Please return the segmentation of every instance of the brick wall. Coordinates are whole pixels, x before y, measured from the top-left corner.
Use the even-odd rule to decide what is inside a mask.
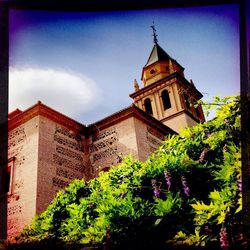
[[[11,172],[12,180],[8,197],[8,210],[7,219],[8,225],[7,232],[9,237],[19,232],[24,226],[29,224],[34,216],[36,211],[36,200],[37,178],[38,147],[38,131],[39,121],[37,116],[9,132],[9,138],[8,159],[14,157]]]
[[[52,121],[40,115],[39,149],[38,158],[38,177],[37,184],[38,182],[37,195],[37,213],[39,213],[46,209],[46,208],[52,200],[57,191],[65,187],[74,179],[78,179],[87,178],[89,175],[89,169],[87,165],[88,158],[85,149],[86,141],[84,137],[80,132],[74,131],[66,127]]]
[[[194,126],[194,125],[198,123],[194,120],[188,115],[184,113],[181,114],[168,120],[162,122],[165,124],[165,125],[171,128],[175,131],[179,133],[181,129],[188,127]]]
[[[158,148],[164,138],[164,136],[154,128],[150,125],[148,125],[134,117],[131,117],[103,130],[99,130],[90,137],[90,161],[92,166],[93,172],[93,176],[97,176],[100,170],[108,170],[109,165],[117,165],[119,162],[119,158],[124,156],[131,155],[135,158],[145,162],[148,156]]]
[[[136,119],[135,122],[136,133],[138,152],[138,159],[142,161],[145,161],[149,155],[155,151],[162,143],[164,139],[164,135],[151,126],[144,123],[139,120]]]
[[[137,158],[138,158],[135,130],[134,119],[135,118],[131,117],[107,128],[103,129],[99,129],[95,133],[90,136],[89,145],[90,161],[92,168],[93,172],[93,176],[97,176],[101,170],[107,170],[110,165],[117,165],[122,157],[126,155],[131,154]]]

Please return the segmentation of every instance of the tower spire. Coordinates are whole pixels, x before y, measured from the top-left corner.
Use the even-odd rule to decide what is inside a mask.
[[[154,22],[153,20],[153,25],[149,26],[151,27],[153,31],[154,43],[157,44],[158,44],[158,41],[155,27]]]

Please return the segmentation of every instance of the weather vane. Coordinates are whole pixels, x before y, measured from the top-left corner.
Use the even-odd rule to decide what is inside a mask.
[[[153,31],[154,43],[157,44],[158,43],[156,31],[154,23],[154,22],[153,20],[153,25],[149,26],[151,27]]]

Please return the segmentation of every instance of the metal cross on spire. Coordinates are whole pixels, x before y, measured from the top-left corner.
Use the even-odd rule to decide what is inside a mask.
[[[154,43],[157,44],[158,42],[156,31],[155,26],[153,21],[153,25],[149,26],[151,27],[153,31]]]

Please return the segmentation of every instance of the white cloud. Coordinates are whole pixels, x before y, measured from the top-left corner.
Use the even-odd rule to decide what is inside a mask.
[[[85,76],[58,70],[52,69],[26,68],[21,69],[19,68],[10,68],[9,83],[9,108],[10,112],[17,108],[23,110],[35,104],[38,100],[54,109],[67,115],[73,118],[90,111],[96,107],[100,103],[101,97],[101,92],[93,80]]]

